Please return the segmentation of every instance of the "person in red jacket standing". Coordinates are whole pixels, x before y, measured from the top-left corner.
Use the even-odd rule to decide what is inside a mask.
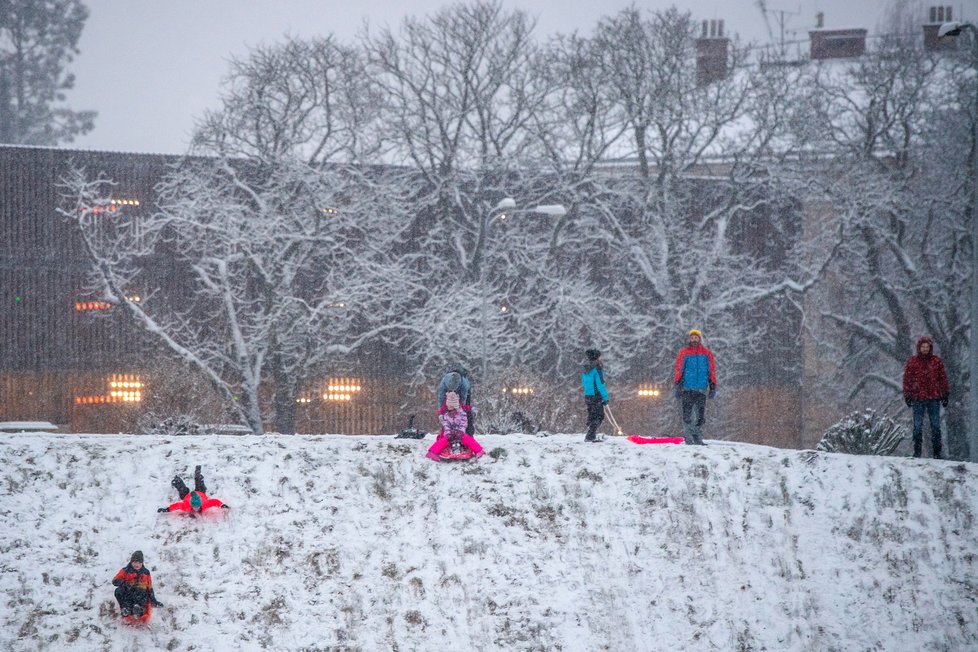
[[[157,511],[161,513],[179,511],[189,513],[191,517],[202,513],[207,509],[217,507],[224,509],[230,509],[230,507],[217,498],[209,498],[206,493],[207,489],[202,476],[201,466],[197,465],[194,472],[195,488],[192,493],[179,476],[174,477],[170,484],[177,490],[181,500],[166,507],[159,508]]]
[[[922,336],[917,341],[917,353],[909,358],[906,364],[903,377],[903,392],[906,405],[912,408],[914,457],[921,457],[922,445],[923,415],[927,413],[930,425],[933,458],[941,459],[942,448],[940,422],[940,406],[947,407],[949,395],[949,382],[942,359],[933,353],[933,342],[930,337]]]

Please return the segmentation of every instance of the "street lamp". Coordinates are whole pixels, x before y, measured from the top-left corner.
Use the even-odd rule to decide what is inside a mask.
[[[970,461],[978,463],[978,118],[972,118],[972,206],[971,225],[972,261],[969,349],[970,362],[969,369],[970,383],[969,391],[968,444]],[[978,29],[971,23],[954,21],[942,24],[938,31],[938,38],[959,36],[964,29],[970,29],[972,33],[973,48],[972,67],[978,76]],[[978,112],[978,95],[976,95],[975,107]]]
[[[493,209],[486,214],[480,239],[482,248],[488,247],[489,237],[489,225],[498,218],[504,220],[508,215],[516,213],[528,213],[545,215],[551,217],[559,217],[567,214],[567,209],[561,204],[548,204],[522,209],[517,208],[517,202],[511,197],[505,197],[499,201]],[[486,267],[485,262],[486,256],[480,250],[479,257],[479,283],[481,291],[481,353],[482,361],[481,368],[482,382],[486,381],[488,370],[487,321],[487,308],[488,298],[486,294]]]

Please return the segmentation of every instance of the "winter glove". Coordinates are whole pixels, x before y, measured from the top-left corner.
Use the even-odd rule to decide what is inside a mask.
[[[910,407],[912,403],[912,400],[909,395],[904,395],[904,400],[907,406]]]
[[[602,400],[602,405],[604,406],[608,405],[609,400]]]
[[[220,506],[222,510],[223,509],[227,510],[231,509],[229,505],[225,504],[223,504]]]
[[[944,395],[941,399],[941,404],[944,408],[948,407],[949,401],[949,397]]]
[[[121,586],[124,582],[124,580],[120,579],[113,579],[112,581],[112,585],[115,586]]]
[[[715,399],[717,395],[717,391],[714,387],[709,390],[709,391],[708,395],[709,399]]]
[[[164,607],[164,604],[154,599],[151,604],[155,607],[161,608]]]
[[[679,401],[680,395],[680,389],[678,384],[674,385],[674,398]]]
[[[160,507],[162,508],[158,508],[157,511],[159,513],[165,513],[169,511],[169,507]]]

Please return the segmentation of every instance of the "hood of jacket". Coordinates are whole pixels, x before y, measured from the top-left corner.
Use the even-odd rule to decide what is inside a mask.
[[[916,351],[917,355],[924,356],[929,356],[934,354],[934,347],[932,339],[928,336],[922,336],[918,338],[916,346]],[[922,353],[921,348],[924,343],[930,344],[930,352],[926,354]]]

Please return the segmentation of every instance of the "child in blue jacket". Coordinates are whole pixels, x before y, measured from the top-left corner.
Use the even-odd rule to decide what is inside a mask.
[[[602,441],[596,437],[597,429],[604,420],[604,407],[608,402],[608,394],[605,384],[603,366],[600,359],[601,351],[596,349],[589,349],[584,352],[586,357],[581,376],[587,413],[587,432],[585,438],[585,442],[593,442]]]

